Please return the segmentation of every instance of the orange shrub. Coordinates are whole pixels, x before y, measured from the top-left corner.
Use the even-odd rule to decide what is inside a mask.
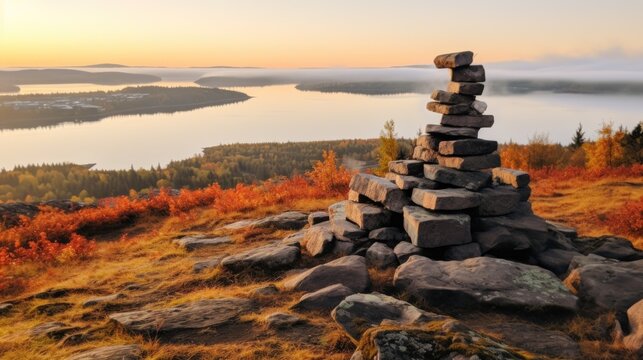
[[[610,213],[606,214],[603,221],[612,232],[637,237],[643,237],[643,196],[637,200],[627,202],[618,209]]]

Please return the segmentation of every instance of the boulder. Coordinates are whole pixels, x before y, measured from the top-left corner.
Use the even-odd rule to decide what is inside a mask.
[[[472,65],[468,66],[464,66],[451,69],[451,82],[471,82],[475,83],[480,82],[485,82],[485,68],[481,65]]]
[[[448,126],[457,127],[482,128],[488,128],[493,126],[494,122],[494,115],[443,115],[441,119],[441,125]],[[494,150],[488,152],[496,151]],[[497,142],[496,147],[497,149]]]
[[[404,228],[408,234],[413,244],[422,248],[432,248],[453,245],[463,244],[471,242],[470,221],[470,216],[463,214],[441,214],[430,212],[422,208],[415,206],[408,206],[404,208]]]
[[[203,271],[208,269],[212,269],[218,267],[221,262],[221,260],[226,256],[214,256],[203,260],[199,261],[194,264],[192,269],[194,273],[199,273]]]
[[[280,245],[268,245],[249,250],[223,258],[221,262],[221,266],[228,271],[237,272],[247,270],[258,270],[262,271],[269,270],[277,270],[291,267],[299,258],[300,252],[298,248],[292,246]]]
[[[465,189],[457,189],[457,188],[437,190],[415,188],[412,192],[411,200],[416,204],[430,210],[438,210],[442,211],[447,210],[462,210],[476,207],[480,205],[481,199],[479,194]]]
[[[467,244],[450,246],[444,249],[443,258],[446,260],[463,260],[467,259],[481,256],[481,252],[479,244],[475,243],[469,243]]]
[[[356,246],[354,242],[340,240],[334,242],[334,246],[332,248],[332,254],[337,256],[340,257],[349,255],[354,253],[355,252],[355,248]]]
[[[473,232],[472,235],[474,241],[479,244],[482,254],[492,253],[496,255],[505,253],[512,254],[510,253],[521,252],[530,249],[531,245],[527,237],[521,234],[513,234],[506,228],[499,226],[485,231],[481,231]]]
[[[345,212],[346,210],[346,218],[359,226],[360,229],[369,231],[378,228],[384,227],[390,224],[392,217],[392,213],[384,208],[375,205],[358,203],[349,201],[346,205]]]
[[[484,84],[477,83],[455,82],[450,82],[447,87],[447,91],[459,94],[468,95],[482,95],[484,88]]]
[[[398,290],[406,292],[414,298],[437,307],[447,306],[461,308],[476,306],[484,307],[488,306],[513,309],[527,312],[536,311],[575,311],[577,307],[577,298],[567,290],[554,274],[542,268],[501,259],[481,257],[458,261],[435,261],[421,256],[413,256],[396,270],[394,284]]]
[[[441,183],[463,188],[470,190],[475,191],[487,186],[491,183],[491,175],[483,172],[474,172],[461,171],[437,165],[426,164],[424,167],[424,174],[426,178]]]
[[[643,297],[643,260],[628,262],[622,262],[610,263],[598,260],[605,263],[595,262],[580,266],[572,270],[564,281],[566,286],[579,297],[582,303],[587,305],[605,310],[614,310],[622,318],[629,307],[633,305]]]
[[[124,294],[118,293],[86,300],[82,305],[84,307],[88,307],[103,303],[107,303],[119,300],[126,297]]]
[[[365,258],[357,255],[350,255],[319,265],[285,280],[284,287],[289,290],[312,292],[334,284],[341,284],[355,291],[364,291],[370,287],[370,281]]]
[[[328,252],[332,248],[334,239],[334,235],[330,227],[330,223],[326,226],[327,223],[322,223],[317,225],[313,226],[305,233],[303,242],[304,240],[305,247],[308,253],[312,256],[320,256]]]
[[[389,171],[397,174],[404,175],[410,175],[415,176],[423,174],[423,165],[424,165],[422,161],[412,160],[396,160],[394,161],[390,161],[388,165]]]
[[[114,345],[101,347],[78,353],[70,357],[69,360],[135,360],[142,359],[144,355],[143,349],[139,346],[134,344],[128,345]]]
[[[240,315],[251,309],[251,301],[247,299],[231,297],[233,298],[212,299],[202,300],[183,304],[170,308],[154,310],[142,310],[111,314],[109,317],[111,321],[116,323],[129,331],[137,333],[151,334],[192,329],[200,329],[224,325],[236,319]]]
[[[437,102],[447,104],[471,104],[475,100],[475,96],[464,95],[453,93],[448,92],[441,90],[434,90],[431,95],[431,99],[435,100]]]
[[[569,265],[569,271],[588,265],[593,264],[605,264],[609,265],[613,264],[617,264],[620,262],[617,260],[605,258],[594,254],[590,254],[586,256],[585,255],[581,255],[573,257]]]
[[[301,247],[304,242],[305,235],[308,230],[304,229],[287,236],[286,237],[282,239],[281,244],[283,245]]]
[[[275,295],[279,293],[279,289],[273,284],[267,284],[269,285],[262,286],[252,289],[249,293],[250,297],[255,297],[270,296]]]
[[[627,314],[630,330],[629,335],[625,336],[623,340],[624,346],[628,349],[634,352],[640,356],[643,355],[643,299],[641,299],[627,310]]]
[[[526,214],[516,212],[503,216],[485,217],[476,218],[475,227],[477,231],[482,231],[489,230],[496,227],[504,227],[515,237],[525,237],[529,242],[531,248],[536,252],[541,252],[545,250],[548,238],[548,227],[546,222],[541,218],[532,214]]]
[[[375,241],[384,243],[390,246],[394,246],[401,241],[409,241],[408,235],[402,230],[396,227],[386,227],[373,230],[369,233],[369,239]]]
[[[463,139],[461,140],[442,141],[440,144],[439,153],[442,155],[451,156],[453,155],[458,156],[481,155],[492,153],[497,150],[497,141],[492,141],[480,139]]]
[[[570,263],[575,256],[583,255],[578,252],[574,251],[559,249],[548,249],[543,252],[536,254],[536,258],[538,265],[546,269],[551,271],[555,274],[559,276],[564,274],[568,271]]]
[[[428,124],[426,127],[426,132],[432,135],[436,134],[441,135],[454,137],[477,138],[478,134],[478,129],[474,128],[464,127],[450,127],[438,125]]]
[[[277,312],[269,315],[264,319],[267,328],[274,329],[281,329],[293,326],[299,324],[304,323],[305,320],[293,314],[281,312]]]
[[[441,114],[452,115],[467,114],[471,109],[469,104],[445,104],[437,102],[428,102],[426,108],[430,111]]]
[[[329,219],[329,214],[326,212],[322,211],[318,211],[312,213],[308,215],[308,222],[310,226],[316,225],[316,224],[328,221]]]
[[[520,197],[519,193],[509,186],[497,186],[495,187],[484,188],[480,190],[479,194],[481,198],[480,205],[477,210],[478,215],[486,217],[489,216],[499,216],[508,214],[514,212],[520,201]]]
[[[492,168],[500,165],[500,156],[496,153],[490,153],[492,154],[468,156],[438,156],[438,161],[439,165],[446,167],[460,170],[471,171]]]
[[[407,205],[409,201],[404,192],[395,185],[383,178],[368,174],[359,173],[353,176],[349,185],[350,189],[364,195],[373,201],[381,203],[388,209],[395,212],[401,213],[403,207]]]
[[[210,247],[214,247],[222,245],[234,243],[233,239],[229,236],[219,237],[207,237],[203,235],[198,235],[194,236],[189,236],[174,240],[173,243],[177,244],[180,247],[188,251],[192,251],[203,248]]]
[[[510,185],[516,188],[520,188],[528,186],[530,182],[530,177],[528,173],[523,171],[507,168],[498,167],[493,169],[492,170],[493,181],[503,184]]]
[[[626,239],[615,237],[602,237],[602,244],[592,251],[593,254],[608,258],[624,261],[631,261],[643,259],[643,251],[633,248],[632,242]]]
[[[459,52],[440,55],[435,57],[434,62],[436,68],[454,68],[469,65],[473,62],[473,52],[469,51]]]
[[[368,330],[364,333],[361,341],[351,360],[426,360],[430,359],[451,360],[510,359],[514,360],[530,358],[534,358],[525,352],[502,343],[497,340],[474,331],[454,320],[446,320],[429,322],[425,327],[405,326],[397,326],[375,327]]]
[[[401,264],[407,261],[411,256],[416,255],[422,255],[422,249],[416,246],[411,243],[406,241],[403,241],[396,245],[393,251],[396,255],[399,262]]]
[[[419,324],[425,323],[434,320],[445,319],[446,317],[424,311],[408,303],[386,295],[378,293],[372,293],[368,294],[361,293],[348,296],[332,311],[331,316],[353,341],[357,343],[360,339],[363,333],[370,328],[381,324],[385,320],[389,323],[393,323],[402,325]]]
[[[297,303],[291,306],[291,309],[313,311],[326,311],[334,308],[343,300],[348,296],[354,294],[355,291],[341,284],[334,284],[310,293],[304,294]]]
[[[258,220],[252,224],[252,227],[257,228],[266,228],[282,230],[299,230],[307,224],[308,220],[308,214],[300,212],[294,211],[291,211],[271,216]]]
[[[430,189],[440,189],[445,187],[445,186],[437,182],[420,177],[401,175],[390,173],[388,173],[386,177],[397,185],[400,189],[405,190],[410,190],[415,188]]]
[[[374,267],[379,269],[383,269],[397,266],[397,258],[393,250],[384,244],[382,243],[376,242],[367,249],[366,256],[366,262],[369,267]]]
[[[218,229],[220,230],[224,230],[228,231],[230,230],[234,231],[243,229],[251,227],[255,222],[257,220],[249,219],[243,219],[245,220],[241,220],[225,225]]]

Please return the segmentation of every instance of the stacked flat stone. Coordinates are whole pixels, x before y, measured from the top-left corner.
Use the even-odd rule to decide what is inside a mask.
[[[430,95],[434,101],[427,104],[428,110],[442,115],[440,125],[427,125],[425,134],[418,137],[413,159],[392,161],[384,178],[368,174],[356,174],[350,184],[350,191],[343,225],[361,231],[361,236],[366,237],[366,232],[384,228],[402,227],[413,247],[409,249],[438,259],[459,260],[486,254],[516,260],[532,261],[540,253],[548,248],[565,248],[565,244],[558,244],[549,233],[551,227],[542,219],[533,214],[530,203],[529,175],[523,171],[501,168],[497,141],[478,139],[479,129],[493,126],[494,116],[484,114],[487,104],[475,98],[484,90],[485,73],[482,65],[473,65],[473,52],[467,51],[437,56],[434,61],[437,68],[451,69],[451,82],[446,91],[436,90]],[[339,226],[335,232],[335,237],[342,238]],[[368,240],[373,240],[369,233]]]

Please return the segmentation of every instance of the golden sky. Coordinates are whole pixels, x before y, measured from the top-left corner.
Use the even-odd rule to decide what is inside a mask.
[[[277,67],[380,66],[430,63],[436,54],[466,49],[476,52],[478,61],[526,60],[552,56],[574,57],[591,55],[615,48],[625,54],[643,54],[643,20],[643,1],[637,0],[540,0],[532,2],[513,0],[460,0],[456,1],[410,0],[192,0],[173,1],[151,0],[0,0],[0,66],[60,66],[105,63],[164,66],[209,66],[220,65]]]

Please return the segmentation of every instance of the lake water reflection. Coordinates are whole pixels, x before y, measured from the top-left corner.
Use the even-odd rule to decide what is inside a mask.
[[[16,165],[59,162],[96,163],[98,168],[107,169],[147,167],[189,157],[200,152],[203,147],[229,143],[258,142],[276,142],[378,137],[384,121],[394,118],[399,136],[412,137],[428,122],[437,123],[440,117],[425,110],[427,95],[412,94],[373,96],[296,91],[293,85],[242,88],[238,89],[254,97],[246,102],[171,114],[116,116],[99,121],[76,124],[71,123],[49,128],[4,131],[0,132],[0,168],[11,168]],[[589,136],[593,136],[603,122],[608,121],[631,128],[643,119],[643,103],[640,97],[630,96],[583,95],[541,93],[525,95],[480,97],[490,105],[486,113],[495,115],[496,121],[494,128],[481,130],[480,137],[502,141],[526,142],[534,133],[548,133],[551,140],[568,144],[575,128],[581,123]],[[48,85],[50,91],[69,91],[72,85],[60,87]],[[82,86],[82,91],[108,89],[92,85]],[[186,86],[186,82],[166,82],[161,85]],[[113,90],[122,87],[108,87]]]

